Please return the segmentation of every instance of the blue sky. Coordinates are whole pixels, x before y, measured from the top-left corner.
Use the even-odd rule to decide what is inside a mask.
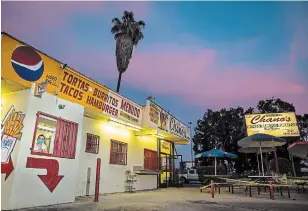
[[[25,2],[2,2],[2,30],[7,32],[18,38],[75,68],[79,71],[97,80],[113,89],[116,87],[117,75],[115,60],[115,42],[110,32],[112,17],[121,17],[123,10],[133,10],[136,20],[143,19],[147,25],[144,31],[145,38],[134,52],[133,58],[129,67],[123,78],[121,93],[141,104],[145,103],[146,97],[150,94],[156,96],[156,101],[184,122],[193,122],[202,117],[207,108],[217,109],[233,106],[255,106],[258,100],[275,96],[294,103],[298,113],[307,113],[308,63],[308,2],[302,2]],[[190,146],[178,147],[185,159],[189,159]]]

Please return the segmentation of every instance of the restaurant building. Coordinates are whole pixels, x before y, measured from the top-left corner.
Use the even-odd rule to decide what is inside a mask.
[[[174,168],[174,144],[190,144],[190,131],[188,126],[184,124],[150,99],[146,100],[146,105],[140,105],[100,84],[95,81],[8,34],[2,32],[1,37],[1,149],[1,192],[2,210],[7,210],[64,203],[74,202],[76,196],[94,195],[96,187],[100,194],[152,189],[171,186],[175,179]],[[99,179],[96,184],[97,174]]]

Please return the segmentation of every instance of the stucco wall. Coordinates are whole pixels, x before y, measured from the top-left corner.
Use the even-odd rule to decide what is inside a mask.
[[[28,90],[24,90],[11,93],[7,94],[2,94],[1,97],[1,122],[12,105],[14,105],[15,111],[25,113],[27,109],[29,95],[30,93],[30,89],[26,89]],[[15,165],[18,159],[18,155],[21,143],[24,140],[23,135],[19,141],[18,139],[13,150],[11,154],[12,163],[13,163],[15,170],[14,169],[5,181],[6,174],[1,174],[1,195],[2,209],[6,209],[8,206],[9,199],[11,195],[12,191],[12,186],[14,179],[16,171],[16,165]],[[24,128],[20,131],[25,134],[25,129]]]
[[[78,166],[82,132],[83,116],[84,108],[80,105],[65,101],[49,94],[45,93],[41,99],[30,95],[24,123],[23,135],[20,143],[20,147],[18,159],[14,164],[15,170],[15,174],[9,201],[2,200],[3,209],[13,209],[38,206],[72,202],[75,200],[76,177]],[[36,116],[37,111],[43,112],[78,123],[78,131],[76,149],[76,159],[70,159],[32,155],[30,153],[30,149],[32,145]],[[63,175],[64,177],[53,192],[51,193],[45,185],[37,175],[46,175],[46,170],[42,169],[26,168],[27,158],[29,157],[52,159],[57,160],[59,164],[59,175]],[[64,104],[66,108],[62,109],[57,108],[59,104]]]
[[[87,179],[87,174],[88,168],[91,168],[90,190],[89,195],[94,194],[96,171],[96,162],[97,158],[101,158],[101,168],[100,189],[100,193],[104,193],[125,192],[125,170],[133,170],[133,166],[143,166],[144,160],[144,148],[145,148],[157,151],[157,143],[155,138],[144,137],[142,138],[134,136],[133,132],[125,128],[117,127],[108,125],[108,123],[84,117],[82,139],[80,153],[80,161],[77,184],[76,196],[81,196],[86,195]],[[110,148],[110,140],[112,139],[123,142],[128,143],[127,166],[109,164]],[[150,175],[144,176],[139,174],[136,178],[137,181],[134,186],[138,190],[153,189],[157,188],[157,175]],[[94,134],[100,136],[99,154],[85,153],[86,133]],[[114,128],[112,130],[108,130],[105,126]]]

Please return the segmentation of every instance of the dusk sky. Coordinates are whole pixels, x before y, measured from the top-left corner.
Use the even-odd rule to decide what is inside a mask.
[[[115,90],[118,74],[115,59],[115,41],[110,31],[112,18],[122,16],[124,10],[134,11],[136,20],[144,20],[147,25],[144,31],[145,37],[134,52],[130,65],[124,75],[120,93],[140,104],[145,104],[146,98],[150,94],[156,97],[156,102],[187,124],[190,120],[195,124],[208,108],[217,109],[234,106],[254,107],[259,100],[274,96],[295,104],[297,114],[308,113],[308,2],[2,2],[2,30],[35,47],[90,77]],[[190,159],[190,146],[177,147],[186,160]]]

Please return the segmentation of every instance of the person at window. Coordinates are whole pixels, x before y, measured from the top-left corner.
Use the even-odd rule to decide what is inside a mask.
[[[41,134],[42,135],[39,135],[36,143],[34,147],[34,150],[35,152],[48,153],[46,144],[45,143],[45,136]]]

